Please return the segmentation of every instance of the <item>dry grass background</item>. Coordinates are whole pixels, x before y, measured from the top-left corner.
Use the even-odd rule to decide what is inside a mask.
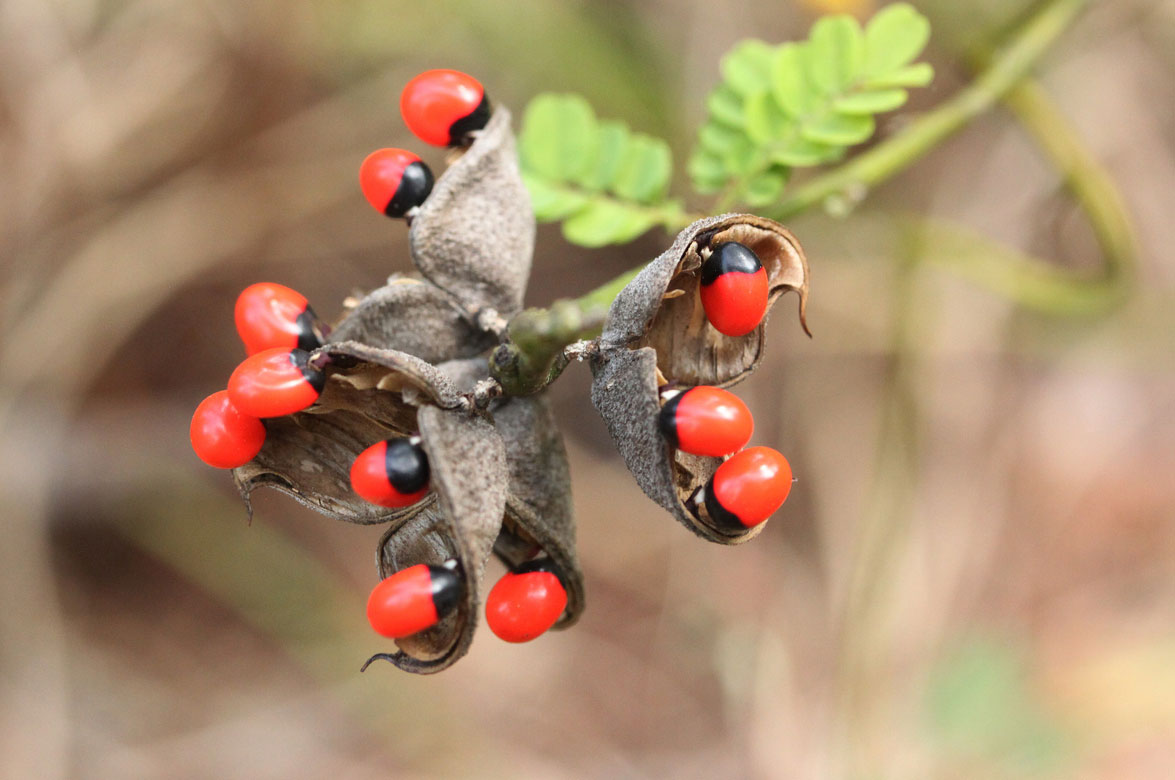
[[[878,192],[847,221],[813,214],[791,224],[812,257],[811,342],[801,335],[786,300],[770,324],[771,355],[740,393],[757,413],[756,441],[784,450],[800,478],[789,502],[755,544],[729,550],[699,542],[653,506],[627,477],[587,399],[587,370],[574,367],[552,391],[570,446],[589,610],[575,630],[512,647],[481,631],[468,658],[435,679],[357,666],[381,645],[362,619],[379,529],[334,525],[275,494],[262,497],[249,527],[227,476],[197,462],[185,439],[191,409],[223,382],[241,355],[230,315],[236,291],[254,280],[277,280],[301,290],[329,317],[347,294],[408,266],[404,226],[373,216],[354,183],[358,161],[378,145],[420,147],[398,121],[398,89],[415,71],[446,65],[477,73],[495,99],[517,110],[537,91],[571,89],[685,152],[721,55],[739,37],[796,38],[820,10],[870,11],[870,0],[518,2],[9,0],[0,3],[0,507],[0,775],[7,777],[1012,777],[1167,778],[1175,776],[1175,428],[1175,197],[1175,5],[1169,0],[1100,0],[1043,65],[1042,82],[1126,197],[1141,249],[1137,284],[1122,307],[1096,318],[1035,315],[923,262],[927,247],[893,239],[897,215],[948,217],[1074,268],[1096,263],[1096,247],[1057,178],[1006,112],[985,117]],[[658,252],[667,237],[653,233],[620,250],[582,251],[542,228],[529,303],[580,293]],[[938,81],[911,110],[930,106],[969,77],[960,52],[1015,18],[1024,2],[914,2],[932,18]]]

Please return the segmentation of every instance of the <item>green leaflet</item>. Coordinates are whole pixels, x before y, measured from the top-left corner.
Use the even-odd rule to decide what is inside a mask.
[[[722,80],[706,99],[707,114],[686,167],[695,191],[705,194],[721,193],[715,208],[725,209],[739,203],[758,208],[779,201],[794,168],[828,165],[844,158],[849,148],[869,140],[876,131],[876,115],[903,107],[908,98],[908,89],[928,85],[935,74],[929,63],[916,62],[931,34],[928,21],[909,4],[900,2],[884,7],[864,27],[849,15],[825,15],[814,24],[806,40],[772,45],[759,40],[743,40],[720,60]],[[538,94],[526,108],[518,141],[522,173],[538,221],[562,221],[563,236],[573,243],[591,247],[630,241],[658,224],[674,231],[690,219],[679,201],[668,198],[674,163],[666,141],[630,130],[622,121],[598,119],[588,101],[576,94]]]
[[[573,243],[590,246],[627,242],[679,212],[680,204],[667,199],[673,164],[670,148],[662,139],[630,131],[624,123],[613,120],[599,120],[586,100],[576,94],[538,94],[527,106],[519,138],[519,152],[522,171],[537,219],[545,222],[563,220],[563,235]]]
[[[874,115],[899,108],[907,101],[907,88],[927,85],[934,76],[929,64],[911,62],[923,51],[929,36],[929,22],[910,5],[898,2],[879,11],[864,29],[849,15],[824,16],[813,25],[807,40],[772,46],[757,40],[740,41],[722,60],[722,80],[707,100],[708,118],[701,128],[687,170],[696,189],[707,194],[728,187],[748,205],[769,204],[768,194],[781,190],[790,168],[815,166],[842,159],[847,148],[868,140],[876,130]]]

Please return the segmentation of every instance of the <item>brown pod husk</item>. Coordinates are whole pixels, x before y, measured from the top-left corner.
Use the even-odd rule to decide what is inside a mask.
[[[489,372],[488,363],[485,357],[471,357],[454,360],[450,360],[440,363],[437,367],[449,380],[459,393],[468,394],[473,392],[478,382],[489,378]]]
[[[747,214],[728,214],[699,220],[681,232],[668,250],[648,264],[614,300],[599,343],[605,360],[610,350],[652,348],[657,354],[657,367],[668,381],[688,386],[702,385],[729,386],[746,376],[761,360],[764,350],[764,334],[767,315],[755,330],[741,337],[730,337],[718,332],[707,321],[700,299],[700,267],[711,246],[727,241],[738,241],[754,251],[767,271],[769,287],[769,309],[782,293],[792,290],[798,292],[800,322],[806,333],[805,313],[809,282],[807,261],[797,240],[785,227],[769,219]]]
[[[353,341],[380,348],[397,350],[434,364],[454,358],[472,356],[485,351],[498,340],[491,334],[480,330],[468,320],[452,297],[432,284],[413,277],[395,275],[389,278],[386,284],[363,297],[334,327],[329,338],[330,343]]]
[[[351,490],[349,474],[353,461],[363,449],[383,439],[411,435],[418,431],[418,407],[454,409],[464,404],[449,379],[435,367],[411,355],[350,342],[327,345],[311,354],[313,363],[327,359],[325,388],[315,405],[299,413],[265,420],[266,440],[258,456],[232,473],[251,516],[250,494],[259,487],[268,486],[331,518],[362,524],[387,522],[410,514],[415,508],[389,509],[366,502]]]
[[[576,557],[574,522],[570,489],[570,473],[562,437],[545,395],[509,399],[494,410],[495,423],[505,442],[510,481],[503,531],[494,550],[511,569],[529,559],[535,546],[558,567],[568,598],[564,613],[553,628],[560,629],[569,627],[577,621],[584,608],[583,576]]]
[[[521,179],[509,111],[499,106],[471,146],[439,177],[431,193],[412,220],[408,238],[416,266],[425,277],[455,297],[474,319],[491,309],[504,318],[520,310],[532,262],[535,232],[535,221],[527,191]]]
[[[658,423],[659,410],[658,355],[650,346],[632,350],[616,350],[609,359],[593,364],[595,377],[592,388],[592,402],[605,420],[612,438],[626,465],[644,492],[685,526],[707,540],[724,544],[739,544],[756,536],[766,523],[743,530],[731,530],[712,523],[701,508],[692,500],[697,490],[704,486],[723,459],[692,455],[674,449],[661,434]]]
[[[418,511],[385,534],[376,557],[381,578],[419,562],[437,565],[455,557],[463,588],[455,613],[428,630],[395,641],[400,650],[392,654],[380,653],[368,660],[386,659],[405,671],[426,674],[442,671],[464,655],[470,647],[480,605],[479,586],[502,523],[507,497],[507,471],[505,450],[500,434],[489,420],[475,414],[422,407],[418,415],[422,445],[428,457],[435,503]]]

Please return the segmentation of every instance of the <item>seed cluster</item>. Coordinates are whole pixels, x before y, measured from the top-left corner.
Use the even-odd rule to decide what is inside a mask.
[[[496,555],[509,570],[485,596],[484,613],[492,632],[507,642],[524,642],[576,622],[584,606],[582,573],[576,560],[567,455],[544,394],[510,397],[495,391],[486,355],[507,337],[505,325],[519,311],[532,260],[535,223],[518,169],[508,111],[491,105],[480,83],[463,73],[444,70],[421,73],[404,88],[400,107],[407,126],[424,142],[453,148],[450,167],[437,179],[416,154],[399,148],[374,151],[360,165],[360,188],[376,212],[407,219],[415,274],[395,276],[354,304],[330,327],[318,318],[303,295],[276,283],[253,284],[238,297],[234,319],[247,354],[223,389],[201,402],[192,420],[191,441],[198,456],[211,466],[230,469],[246,503],[256,487],[272,487],[333,518],[363,524],[388,524],[376,555],[381,579],[366,607],[374,631],[395,641],[398,651],[373,655],[417,674],[444,670],[468,650],[481,601],[479,590],[488,558]],[[651,497],[705,538],[729,544],[749,539],[788,496],[792,474],[784,456],[766,447],[746,447],[754,431],[751,413],[726,387],[748,374],[761,357],[763,323],[771,303],[787,289],[807,295],[807,266],[797,242],[777,223],[748,215],[727,215],[694,223],[616,298],[592,358],[594,400],[636,480]]]

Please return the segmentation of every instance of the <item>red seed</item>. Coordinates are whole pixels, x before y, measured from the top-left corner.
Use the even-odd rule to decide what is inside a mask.
[[[274,283],[258,283],[248,286],[238,297],[234,312],[237,331],[245,345],[247,354],[252,355],[267,349],[278,347],[289,349],[299,348],[310,352],[322,345],[316,330],[316,318],[305,297],[293,289]]]
[[[282,416],[303,410],[314,403],[323,389],[325,378],[323,372],[308,364],[308,353],[299,349],[272,348],[251,356],[238,365],[229,379],[228,394],[235,406],[246,414],[261,418]]]
[[[700,294],[702,305],[710,324],[726,336],[739,337],[751,332],[758,326],[766,312],[769,294],[767,274],[757,256],[746,246],[733,242],[727,242],[715,246],[702,268]]]
[[[379,442],[359,453],[350,470],[350,477],[353,490],[364,499],[377,505],[392,508],[409,506],[418,502],[429,492],[429,467],[426,455],[420,446],[402,438]]]
[[[482,129],[490,117],[490,105],[482,85],[472,77],[457,70],[439,69],[421,73],[408,82],[401,95],[401,113],[409,129],[424,142],[437,146],[461,146],[469,132]]]
[[[708,513],[715,522],[733,528],[753,527],[765,521],[787,500],[792,484],[792,471],[786,458],[774,449],[760,446],[743,450],[720,465],[705,488],[705,505]]]
[[[258,454],[265,440],[266,429],[259,419],[240,412],[230,399],[227,392],[222,390],[207,397],[196,408],[190,427],[190,437],[193,448],[198,457],[208,465],[218,468],[235,468],[245,464]]]
[[[359,175],[361,189],[365,197],[375,210],[390,217],[404,217],[410,210],[423,204],[430,193],[434,183],[433,174],[426,164],[415,154],[404,149],[386,148],[370,153],[361,165]]]
[[[545,570],[533,570],[507,574],[498,581],[488,595],[486,601],[486,620],[494,634],[506,641],[516,643],[531,641],[550,629],[563,613],[567,603],[567,592],[555,573]]]
[[[661,431],[675,448],[692,454],[716,457],[724,456],[736,452],[747,444],[753,433],[753,418],[748,408],[737,396],[723,389],[707,386],[697,386],[672,397],[662,408],[659,420]]]
[[[414,634],[433,626],[454,609],[460,594],[460,582],[456,573],[449,568],[419,564],[397,572],[381,581],[371,592],[367,605],[367,616],[372,627],[377,633],[390,638],[400,638]]]

